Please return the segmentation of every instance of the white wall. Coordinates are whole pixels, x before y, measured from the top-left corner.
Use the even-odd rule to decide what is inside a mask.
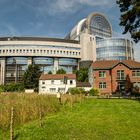
[[[56,94],[59,90],[59,88],[63,88],[65,91],[62,93],[66,93],[67,92],[69,88],[74,87],[76,87],[76,80],[75,79],[68,79],[67,82],[66,86],[63,82],[63,78],[61,82],[61,80],[54,80],[54,84],[51,83],[52,80],[39,80],[39,93],[42,94]],[[54,92],[49,90],[53,88],[56,90]],[[72,84],[70,84],[70,81],[72,80]],[[44,81],[44,85],[43,83]]]

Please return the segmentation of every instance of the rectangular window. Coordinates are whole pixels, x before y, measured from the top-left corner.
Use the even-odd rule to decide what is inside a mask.
[[[102,78],[106,77],[106,72],[104,71],[99,71],[99,77]]]
[[[100,82],[99,85],[99,89],[105,89],[106,87],[106,82]]]
[[[70,80],[70,85],[74,84],[73,83],[73,80]]]
[[[51,84],[54,84],[54,80],[51,80]]]
[[[50,92],[56,92],[56,88],[50,88]]]
[[[58,88],[58,92],[63,93],[65,92],[65,88]]]
[[[124,70],[117,70],[117,80],[124,80],[125,79]]]
[[[132,71],[132,76],[134,76],[139,77],[140,75],[140,70],[136,70],[138,71]]]
[[[45,81],[42,81],[42,84],[45,84]]]
[[[43,86],[42,85],[42,89],[45,89],[47,87]]]

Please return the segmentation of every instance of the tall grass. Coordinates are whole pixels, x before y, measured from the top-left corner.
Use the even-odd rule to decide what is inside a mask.
[[[39,119],[39,116],[41,112],[42,116],[46,116],[48,114],[52,112],[58,112],[60,109],[62,105],[67,105],[74,106],[72,105],[76,102],[82,101],[83,100],[83,96],[77,95],[69,96],[71,95],[62,95],[61,98],[61,104],[55,96],[44,95],[32,94],[25,94],[19,93],[21,94],[10,93],[12,94],[0,94],[0,128],[3,132],[4,131],[9,129],[10,119],[10,111],[12,106],[14,109],[14,126],[16,126],[21,125],[30,121],[33,120]]]

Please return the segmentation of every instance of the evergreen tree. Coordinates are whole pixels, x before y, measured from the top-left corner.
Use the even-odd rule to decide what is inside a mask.
[[[123,34],[126,34],[128,32],[130,33],[132,38],[133,38],[135,42],[138,42],[140,39],[140,0],[117,0],[117,4],[119,5],[121,13],[122,13],[120,19],[120,25],[125,27]]]
[[[38,65],[29,65],[27,70],[25,72],[23,78],[23,83],[25,88],[28,89],[33,89],[38,90],[39,76],[40,78],[41,73],[40,69]]]
[[[88,82],[88,68],[81,68],[78,70],[77,70],[73,72],[77,75],[76,76],[77,81],[82,82]]]
[[[49,71],[48,74],[52,74],[52,71]]]
[[[65,70],[61,68],[62,69],[57,70],[56,74],[66,74],[66,71]]]

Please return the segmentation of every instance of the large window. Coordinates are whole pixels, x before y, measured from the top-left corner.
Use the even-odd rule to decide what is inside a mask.
[[[140,77],[140,70],[134,70],[136,71],[132,71],[132,76]]]
[[[50,88],[50,92],[56,92],[56,88]]]
[[[27,67],[28,59],[29,58],[23,57],[8,57],[6,60],[6,70],[5,81],[6,85],[8,83],[14,82],[12,83],[22,82],[22,78],[24,74],[24,73],[28,66]]]
[[[102,78],[106,77],[106,72],[104,71],[99,71],[99,77]]]
[[[117,70],[117,80],[124,80],[125,79],[124,70]]]
[[[100,82],[99,85],[99,89],[105,89],[106,87],[106,82]]]

